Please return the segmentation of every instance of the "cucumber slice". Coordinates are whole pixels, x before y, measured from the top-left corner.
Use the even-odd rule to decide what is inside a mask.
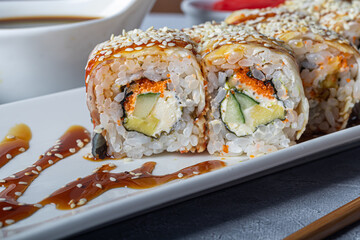
[[[244,110],[248,108],[252,107],[259,104],[259,102],[258,102],[252,98],[245,94],[241,92],[235,92],[235,97],[237,101],[238,101],[241,106],[242,109]]]
[[[160,93],[145,93],[143,94],[139,94],[137,97],[134,110],[132,115],[135,117],[142,119],[143,119],[147,118],[150,114],[158,99],[160,95]]]
[[[236,99],[233,93],[230,92],[228,97],[227,100],[224,119],[223,119],[226,125],[232,124],[236,124],[245,123],[245,119],[240,105]]]
[[[153,136],[153,135],[160,120],[151,115],[144,119],[133,116],[131,116],[125,119],[124,122],[124,127],[129,131],[136,131],[144,134],[148,136]]]

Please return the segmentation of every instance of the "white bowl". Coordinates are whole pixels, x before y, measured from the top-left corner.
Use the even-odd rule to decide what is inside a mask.
[[[182,10],[185,14],[188,24],[189,27],[195,25],[197,25],[203,23],[207,21],[218,21],[216,22],[224,21],[226,17],[230,15],[233,11],[220,11],[214,10],[213,11],[212,6],[217,0],[184,0],[181,4],[181,8]]]
[[[100,17],[99,19],[67,24],[25,28],[0,29],[0,104],[77,87],[84,85],[84,69],[89,54],[96,44],[110,38],[111,34],[120,34],[123,29],[128,30],[139,27],[145,15],[151,8],[155,0],[78,0],[68,1],[64,0],[47,2],[39,1],[20,2],[16,1],[0,2],[0,19],[7,18],[15,18],[39,16],[83,16]]]

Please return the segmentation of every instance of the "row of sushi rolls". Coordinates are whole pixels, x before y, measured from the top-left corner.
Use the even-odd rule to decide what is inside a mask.
[[[355,116],[355,110],[360,98],[360,55],[358,50],[360,43],[360,1],[324,0],[289,0],[276,8],[246,9],[234,12],[222,22],[209,22],[181,30],[166,28],[128,31],[97,45],[90,55],[86,68],[87,103],[94,126],[92,154],[97,158],[116,157],[139,158],[165,152],[198,153],[206,151],[211,154],[223,156],[234,156],[247,155],[249,159],[289,147],[304,139],[331,133],[346,128]]]

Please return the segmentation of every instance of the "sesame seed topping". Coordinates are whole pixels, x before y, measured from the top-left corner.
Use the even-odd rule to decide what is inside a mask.
[[[14,139],[16,137],[13,135],[7,135],[6,138],[9,139]]]
[[[87,199],[86,198],[82,198],[78,201],[77,205],[79,206],[84,205],[87,201]]]
[[[74,153],[76,152],[76,149],[75,148],[71,148],[70,147],[69,152]]]
[[[54,148],[57,149],[61,147],[59,145],[55,145]]]
[[[78,141],[80,142],[77,142],[77,146],[80,148],[81,148],[85,145],[84,144],[82,141]]]
[[[76,206],[76,204],[75,203],[71,203],[70,206],[70,208],[75,208]]]
[[[25,175],[27,176],[31,174],[32,173],[26,172]]]
[[[101,189],[102,189],[102,185],[98,183],[95,185],[95,186]]]
[[[10,154],[6,154],[6,158],[9,159],[13,158],[12,157],[12,155]]]
[[[194,174],[196,175],[200,173],[196,171],[193,171],[193,175]]]
[[[36,166],[36,168],[39,172],[40,171],[42,170],[41,166]]]
[[[116,180],[116,178],[112,177],[110,177],[110,181],[111,181],[115,182]]]
[[[16,176],[15,175],[11,175],[8,177],[12,178],[16,178]]]
[[[138,51],[143,49],[141,48],[143,47],[135,47],[135,50],[139,50]]]
[[[0,198],[0,202],[2,202],[6,201],[6,198]]]
[[[53,160],[48,160],[48,163],[51,165],[54,163]]]
[[[17,196],[21,196],[23,194],[20,192],[15,192],[14,194]]]
[[[183,177],[183,174],[182,173],[178,173],[178,177],[181,178]]]
[[[0,178],[0,183],[5,183],[6,181],[7,180],[1,179]]]
[[[53,154],[51,152],[47,152],[46,154],[47,156],[51,156]]]
[[[8,211],[12,209],[12,207],[10,206],[6,207],[3,207],[3,211]]]
[[[20,153],[21,152],[25,152],[26,149],[24,147],[20,147],[22,148],[19,148]]]
[[[33,205],[34,207],[41,208],[43,207],[41,204],[37,203]]]
[[[25,185],[29,184],[28,183],[23,181],[19,181],[18,184]]]
[[[131,52],[129,51],[134,51],[134,49],[132,48],[126,48],[125,51]]]
[[[80,188],[84,185],[80,184],[75,185],[79,188]]]
[[[63,155],[59,153],[56,153],[53,155],[61,159],[63,158]]]
[[[32,173],[37,174],[39,174],[37,171],[33,170],[32,169]]]
[[[83,141],[87,143],[88,141],[89,143],[89,139],[85,138]]]
[[[168,43],[168,46],[172,47],[176,45],[177,44],[170,42],[172,43]]]
[[[5,223],[8,225],[13,224],[15,221],[12,219],[8,219],[4,221],[6,222]]]

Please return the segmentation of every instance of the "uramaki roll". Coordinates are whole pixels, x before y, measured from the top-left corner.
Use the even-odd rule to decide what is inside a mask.
[[[102,158],[106,156],[139,158],[145,155],[147,156],[165,151],[172,152],[202,152],[206,148],[205,139],[205,96],[204,81],[200,67],[193,53],[193,43],[183,32],[166,28],[155,30],[151,28],[146,31],[136,30],[130,31],[98,45],[91,54],[86,68],[87,103],[94,125],[93,155]]]
[[[292,11],[304,11],[310,14],[316,18],[319,22],[319,23],[340,34],[347,38],[351,42],[359,48],[360,46],[360,1],[356,0],[344,1],[346,0],[287,0],[284,5],[288,9]]]
[[[301,76],[303,83],[306,97],[308,98],[310,107],[309,124],[307,131],[308,135],[330,133],[345,128],[353,107],[360,100],[360,71],[359,67],[360,57],[359,53],[354,46],[341,36],[325,27],[318,24],[314,18],[304,13],[298,12],[290,12],[284,8],[272,8],[260,10],[242,10],[235,12],[225,20],[231,24],[246,24],[254,27],[260,32],[268,36],[277,38],[285,42],[291,47],[295,54],[296,59],[301,69]]]
[[[308,117],[308,102],[305,98],[297,64],[293,56],[275,40],[271,40],[252,29],[230,25],[205,23],[205,24],[184,30],[198,43],[198,51],[203,71],[207,78],[208,101],[210,108],[208,115],[209,140],[207,148],[210,154],[237,155],[247,154],[248,156],[253,157],[288,147],[295,140],[300,137],[305,128]]]

